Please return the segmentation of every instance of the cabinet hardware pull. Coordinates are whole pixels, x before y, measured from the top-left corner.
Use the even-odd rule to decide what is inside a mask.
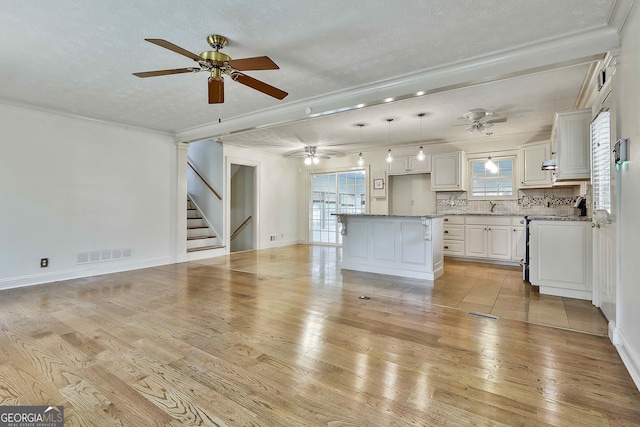
[[[445,218],[444,221],[447,222],[450,220],[447,218]]]
[[[444,234],[448,234],[450,232],[448,230],[444,230]]]
[[[449,249],[449,247],[448,246],[444,246],[444,249]]]

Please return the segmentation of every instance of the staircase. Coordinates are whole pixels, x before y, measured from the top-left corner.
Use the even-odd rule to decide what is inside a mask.
[[[224,248],[220,240],[215,234],[214,230],[208,225],[195,205],[189,197],[187,203],[187,253],[190,253],[204,251],[215,249]]]

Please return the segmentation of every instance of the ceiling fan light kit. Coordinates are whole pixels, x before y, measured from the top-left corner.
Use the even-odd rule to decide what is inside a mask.
[[[133,73],[133,75],[142,78],[205,71],[210,73],[208,80],[208,104],[219,104],[224,102],[224,81],[223,74],[229,75],[232,80],[280,100],[284,99],[289,93],[244,74],[240,71],[257,70],[276,70],[280,68],[267,56],[244,58],[235,60],[220,51],[228,42],[224,36],[213,34],[207,37],[207,41],[214,51],[204,51],[197,55],[163,39],[144,39],[149,42],[187,57],[197,62],[200,68],[193,67]]]

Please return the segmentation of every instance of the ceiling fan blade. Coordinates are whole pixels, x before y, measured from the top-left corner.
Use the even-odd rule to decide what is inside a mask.
[[[241,73],[233,73],[232,76],[233,80],[257,90],[271,96],[281,100],[286,97],[288,93],[270,85]]]
[[[256,57],[237,59],[228,61],[229,65],[233,68],[240,71],[257,70],[274,70],[279,69],[278,65],[273,62],[269,57],[265,56],[259,56],[261,57]]]
[[[172,43],[162,39],[144,39],[149,42],[165,48],[187,57],[195,61],[199,61],[203,60],[203,58]]]
[[[485,123],[492,123],[490,124],[498,123],[502,123],[507,121],[507,118],[498,118],[490,120],[482,122]]]
[[[187,73],[194,72],[198,72],[201,70],[198,68],[194,68],[189,67],[189,68],[172,69],[166,70],[161,70],[145,72],[141,72],[133,73],[135,76],[143,78],[149,77],[160,76],[175,74]]]
[[[224,81],[222,77],[218,79],[216,78],[210,77],[208,81],[208,100],[209,104],[224,103]]]

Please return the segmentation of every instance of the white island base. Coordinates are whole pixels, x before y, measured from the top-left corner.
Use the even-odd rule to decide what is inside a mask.
[[[352,270],[428,280],[434,280],[443,274],[443,217],[436,215],[431,216],[359,215],[337,214],[338,221],[342,226],[341,233],[343,237],[342,268]]]

